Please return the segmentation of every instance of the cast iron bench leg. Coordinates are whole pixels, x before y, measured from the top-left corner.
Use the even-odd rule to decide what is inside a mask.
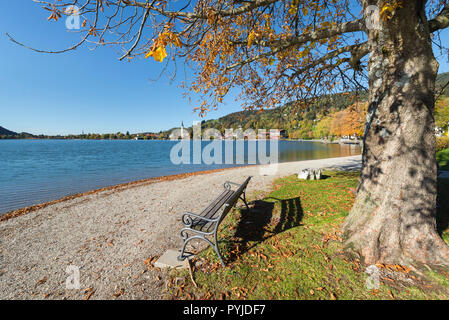
[[[183,239],[183,244],[180,255],[177,257],[178,261],[182,261],[189,257],[184,256],[185,249],[187,244],[190,240],[197,239],[203,240],[207,242],[214,250],[216,252],[223,267],[225,267],[219,248],[217,238],[217,232],[214,232],[214,235],[215,243],[212,242],[204,236],[199,235],[195,235],[190,237],[183,235],[183,231],[185,232],[185,230],[184,230],[180,232]],[[190,230],[193,231],[195,230]]]
[[[246,207],[248,212],[250,211],[250,209],[247,203],[246,196],[246,192],[243,192],[242,195],[244,195],[239,197],[244,203]]]

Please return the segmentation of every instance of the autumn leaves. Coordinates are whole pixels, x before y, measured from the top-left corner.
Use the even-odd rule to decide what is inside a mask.
[[[155,61],[162,62],[167,56],[166,47],[167,45],[179,47],[183,46],[181,39],[177,33],[171,31],[171,25],[167,25],[164,30],[153,43],[149,50],[144,58],[153,57]]]

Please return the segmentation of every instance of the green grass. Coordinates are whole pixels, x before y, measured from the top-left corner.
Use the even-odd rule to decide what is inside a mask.
[[[366,285],[368,276],[365,272],[366,268],[357,261],[349,260],[342,253],[343,246],[339,226],[349,211],[354,200],[354,189],[357,184],[358,173],[325,172],[326,179],[315,181],[300,181],[294,176],[286,177],[275,181],[272,193],[253,193],[254,207],[249,214],[245,209],[235,209],[223,222],[219,231],[221,249],[227,265],[225,269],[221,267],[214,251],[210,248],[200,253],[195,262],[194,276],[197,287],[194,286],[187,271],[172,271],[166,298],[177,299],[445,299],[449,298],[448,286],[449,282],[449,273],[426,272],[426,276],[419,276],[399,266],[383,266],[380,288],[369,290]],[[449,212],[448,198],[449,182],[439,182],[439,220],[444,220],[443,212]],[[175,285],[176,278],[185,278],[182,284]],[[440,222],[439,227],[447,230],[447,222]],[[449,232],[444,231],[443,235],[448,240]]]
[[[437,152],[436,157],[437,157],[437,161],[441,170],[448,171],[449,171],[449,148]]]

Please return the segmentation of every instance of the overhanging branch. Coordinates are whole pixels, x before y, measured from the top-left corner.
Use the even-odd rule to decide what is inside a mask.
[[[449,27],[449,6],[445,6],[439,14],[433,19],[429,21],[430,31],[433,32]]]

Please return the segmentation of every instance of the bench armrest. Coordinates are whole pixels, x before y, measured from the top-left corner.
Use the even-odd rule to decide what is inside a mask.
[[[215,222],[219,220],[219,217],[214,219],[206,218],[202,216],[189,212],[184,212],[182,215],[182,223],[187,226],[191,226],[193,222],[192,217],[195,218],[206,221],[211,222]]]
[[[230,189],[230,185],[239,186],[237,187],[241,186],[241,184],[229,181],[226,181],[224,184],[224,188],[229,189]]]
[[[224,184],[224,188],[229,190],[231,186],[229,185],[233,185],[236,186],[240,188],[242,185],[246,183],[247,184],[250,178],[252,178],[252,176],[249,176],[245,182],[241,183],[237,183],[230,181],[226,181]],[[244,189],[246,189],[246,185],[245,187]]]

